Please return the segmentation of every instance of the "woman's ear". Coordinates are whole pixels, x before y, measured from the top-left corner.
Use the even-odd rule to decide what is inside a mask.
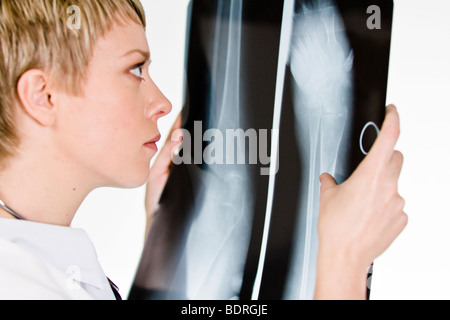
[[[18,96],[20,100],[25,113],[42,126],[49,126],[53,125],[56,119],[56,107],[52,104],[51,95],[48,85],[48,77],[46,73],[41,70],[34,69],[26,72],[19,79],[17,87]]]

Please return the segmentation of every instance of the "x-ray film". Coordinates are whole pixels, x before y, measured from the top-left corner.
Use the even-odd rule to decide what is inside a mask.
[[[129,299],[311,299],[314,293],[317,246],[317,221],[319,209],[319,175],[327,171],[341,183],[348,178],[370,149],[379,131],[385,112],[393,5],[392,1],[272,0],[194,0],[190,3],[186,58],[186,105],[183,111],[184,143],[173,168],[149,232],[141,261]]]

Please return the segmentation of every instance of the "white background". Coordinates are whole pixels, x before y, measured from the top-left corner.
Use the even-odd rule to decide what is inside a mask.
[[[387,103],[395,103],[400,111],[402,132],[397,148],[404,153],[405,161],[399,187],[401,195],[406,199],[406,211],[409,216],[409,224],[403,233],[388,250],[375,262],[374,275],[372,282],[372,299],[450,299],[450,278],[447,274],[450,269],[450,130],[449,124],[450,117],[450,0],[395,0],[394,23]],[[145,187],[133,190],[100,189],[91,194],[80,209],[72,226],[84,228],[91,236],[97,248],[99,258],[108,276],[120,286],[122,295],[126,297],[132,282],[144,242],[145,215],[143,206]],[[161,89],[172,102],[174,107],[173,113],[161,122],[160,127],[164,137],[182,106],[186,13],[187,0],[142,0],[147,12],[149,40],[153,63],[151,74]]]

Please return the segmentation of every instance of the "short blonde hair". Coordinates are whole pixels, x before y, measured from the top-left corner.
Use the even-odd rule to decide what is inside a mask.
[[[60,84],[61,89],[73,94],[79,94],[80,86],[85,76],[96,40],[106,33],[112,26],[114,22],[121,22],[120,18],[130,19],[144,27],[146,26],[144,10],[139,0],[0,0],[0,161],[14,154],[19,142],[13,120],[13,109],[15,105],[20,103],[17,92],[18,81],[25,72],[32,69],[41,69],[49,73],[54,82]],[[80,25],[74,28],[71,21],[75,8],[78,9]]]

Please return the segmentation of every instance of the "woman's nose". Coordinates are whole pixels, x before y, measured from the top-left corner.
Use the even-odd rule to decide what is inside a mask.
[[[170,113],[172,109],[172,105],[171,103],[160,90],[152,80],[151,81],[148,98],[147,97],[146,113],[146,117],[152,121],[156,121],[162,117]]]

